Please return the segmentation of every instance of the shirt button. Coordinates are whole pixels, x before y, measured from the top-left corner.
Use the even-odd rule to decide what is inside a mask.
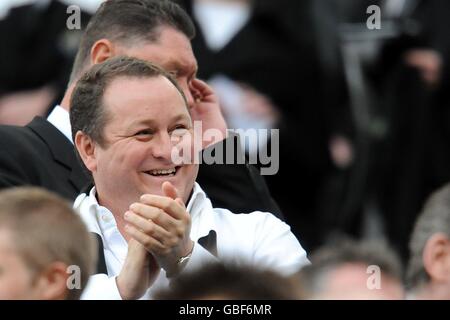
[[[104,222],[109,223],[111,220],[111,218],[107,215],[102,215],[101,217]]]

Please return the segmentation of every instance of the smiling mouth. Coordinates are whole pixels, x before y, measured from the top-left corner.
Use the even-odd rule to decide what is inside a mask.
[[[175,176],[177,172],[180,167],[173,167],[175,168],[165,169],[157,169],[151,170],[144,172],[146,173],[153,176],[158,177],[170,177]]]

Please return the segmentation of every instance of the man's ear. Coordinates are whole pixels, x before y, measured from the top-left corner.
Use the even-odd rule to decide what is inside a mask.
[[[96,41],[92,47],[91,46],[90,59],[91,65],[101,63],[110,58],[115,56],[115,53],[116,49],[113,43],[110,41],[106,39],[101,39],[97,41]]]
[[[67,298],[68,292],[67,280],[69,277],[67,270],[67,265],[62,262],[53,262],[42,271],[39,275],[39,277],[36,281],[36,287],[38,291],[40,301],[41,300],[63,300]]]
[[[423,253],[423,261],[424,267],[426,271],[430,277],[432,281],[437,282],[448,282],[450,279],[450,241],[448,237],[443,233],[436,233],[431,236],[428,240],[425,246]]]
[[[96,145],[94,141],[88,136],[81,131],[78,131],[75,136],[75,140],[74,142],[80,156],[84,164],[88,170],[92,173],[96,172],[97,167],[97,163],[95,153],[95,149]]]

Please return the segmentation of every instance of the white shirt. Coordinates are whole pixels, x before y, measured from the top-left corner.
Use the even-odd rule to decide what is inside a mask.
[[[245,3],[225,1],[206,1],[204,2],[194,1],[193,6],[193,13],[196,18],[203,33],[207,45],[211,50],[218,51],[228,44],[235,35],[243,28],[250,18],[251,12],[251,8],[249,4]]]
[[[48,121],[60,131],[65,136],[66,136],[69,141],[73,144],[72,137],[71,129],[70,116],[68,111],[61,107],[62,106],[57,105],[52,111],[47,118],[47,122]]]
[[[195,269],[206,263],[219,260],[234,263],[245,263],[253,265],[259,268],[270,269],[287,276],[296,272],[303,266],[309,263],[305,251],[290,230],[288,225],[269,213],[256,211],[249,214],[235,214],[225,209],[213,208],[211,203],[199,185],[195,183],[193,193],[187,207],[192,222],[190,238],[195,242],[191,257],[183,272]],[[90,231],[98,234],[102,238],[106,265],[108,274],[96,274],[91,277],[81,299],[121,299],[116,284],[116,278],[120,272],[124,263],[127,251],[127,243],[118,230],[114,217],[108,209],[99,205],[95,196],[95,187],[88,194],[80,194],[75,201],[74,207],[79,213]],[[208,235],[211,231],[215,231],[217,236],[217,257],[210,252],[197,242],[201,238]],[[153,285],[141,299],[150,299],[155,291],[170,284],[163,269]]]

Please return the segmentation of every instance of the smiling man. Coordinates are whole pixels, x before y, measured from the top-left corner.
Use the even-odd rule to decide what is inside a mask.
[[[227,136],[227,126],[217,99],[207,84],[196,78],[198,65],[192,50],[190,41],[195,35],[195,26],[185,11],[171,0],[109,0],[103,2],[91,19],[83,34],[72,72],[69,84],[60,105],[55,106],[47,119],[37,117],[25,127],[7,126],[0,126],[0,144],[2,148],[0,155],[0,188],[23,185],[39,186],[55,192],[64,197],[73,200],[90,182],[76,159],[71,133],[71,127],[69,119],[70,98],[77,79],[93,65],[119,55],[131,56],[155,63],[172,73],[182,88],[187,100],[193,120],[200,121],[204,130],[213,129],[220,132],[224,140],[206,141],[202,147],[221,148],[236,141],[234,135]],[[240,212],[250,212],[256,210],[269,211],[281,216],[280,210],[271,197],[264,179],[253,165],[235,163],[231,164],[200,164],[198,179],[209,193],[213,203]],[[240,194],[246,195],[244,200]]]
[[[91,232],[98,234],[102,243],[106,269],[103,274],[93,275],[86,289],[84,299],[126,299],[151,298],[154,290],[168,285],[170,278],[175,277],[185,269],[192,269],[211,261],[245,262],[276,271],[287,276],[295,273],[308,262],[305,252],[291,231],[288,225],[269,213],[255,212],[243,215],[235,214],[225,209],[214,208],[207,196],[195,181],[198,173],[198,164],[175,164],[172,160],[172,150],[185,143],[192,143],[193,139],[184,139],[193,134],[193,125],[187,102],[182,90],[170,75],[158,67],[142,60],[126,57],[116,57],[94,66],[78,82],[72,95],[70,116],[72,125],[72,134],[78,152],[85,166],[92,175],[95,185],[87,194],[82,194],[75,200],[75,206]]]

